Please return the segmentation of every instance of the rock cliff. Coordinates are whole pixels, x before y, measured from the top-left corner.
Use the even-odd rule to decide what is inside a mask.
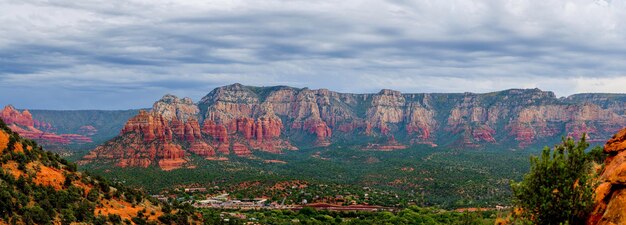
[[[587,224],[592,225],[626,224],[626,217],[624,209],[626,209],[626,189],[624,185],[626,185],[626,129],[623,129],[613,136],[604,146],[604,152],[608,154],[604,164],[604,169],[599,177],[600,183],[596,190],[595,200],[596,204]]]
[[[159,151],[170,151],[166,155],[178,162],[166,164],[173,168],[184,164],[188,155],[195,154],[208,158],[227,155],[252,156],[257,151],[280,153],[285,150],[295,150],[297,146],[327,146],[335,142],[353,143],[367,150],[397,150],[413,145],[446,146],[464,148],[471,147],[476,148],[488,145],[510,145],[520,148],[556,140],[563,136],[579,137],[584,133],[589,134],[591,142],[605,140],[626,124],[625,108],[626,98],[619,95],[587,94],[558,99],[553,93],[534,89],[514,89],[484,94],[466,93],[444,94],[406,94],[386,89],[374,94],[360,94],[340,93],[323,89],[315,90],[283,86],[267,87],[254,87],[235,84],[214,89],[195,104],[188,98],[181,99],[168,94],[155,103],[150,112],[145,111],[128,121],[118,138],[112,141],[138,145],[143,142],[145,147],[136,151],[143,152],[158,151],[150,154],[136,153],[128,154],[123,145],[109,142],[96,150],[86,158],[89,162],[99,158],[116,158],[119,165],[142,166],[161,162]],[[131,158],[132,163],[119,163]]]
[[[214,114],[200,122],[199,109],[189,98],[180,99],[172,95],[166,95],[160,100],[155,102],[151,111],[141,110],[138,115],[128,120],[119,136],[98,147],[85,156],[81,163],[87,163],[93,161],[107,161],[121,167],[147,167],[151,165],[157,165],[164,170],[176,169],[187,165],[191,154],[199,155],[208,159],[218,156],[223,156],[233,154],[239,156],[252,156],[252,150],[257,150],[278,153],[285,149],[292,150],[296,149],[289,142],[280,138],[283,125],[280,119],[275,116],[257,116],[242,113]],[[232,109],[236,113],[239,108],[244,112],[251,112],[246,104],[236,105],[226,102],[217,105],[216,110],[227,112]]]

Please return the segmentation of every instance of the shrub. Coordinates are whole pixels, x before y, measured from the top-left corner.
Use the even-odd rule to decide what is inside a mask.
[[[585,150],[589,145],[583,136],[578,143],[571,139],[563,139],[562,143],[552,149],[545,147],[540,157],[532,156],[530,160],[531,164],[530,171],[521,182],[512,184],[515,205],[522,210],[522,218],[535,224],[556,224],[565,223],[573,225],[578,224],[584,224],[585,219],[591,210],[593,203],[594,185],[592,179],[591,163],[593,158],[585,154]]]

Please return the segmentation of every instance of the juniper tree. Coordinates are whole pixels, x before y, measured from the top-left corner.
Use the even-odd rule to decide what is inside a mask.
[[[512,184],[515,206],[522,209],[522,217],[534,224],[584,224],[585,220],[592,208],[594,191],[592,168],[593,158],[585,152],[589,145],[584,136],[577,142],[570,138],[561,140],[563,142],[553,148],[545,147],[539,157],[532,156],[530,160],[531,165],[530,171],[521,182]]]

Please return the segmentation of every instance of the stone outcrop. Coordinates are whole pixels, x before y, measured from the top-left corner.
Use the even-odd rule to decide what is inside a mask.
[[[397,91],[385,89],[375,94],[357,94],[339,93],[323,89],[316,90],[291,88],[283,86],[271,87],[251,87],[236,84],[215,89],[198,103],[200,112],[204,118],[225,124],[229,121],[245,118],[258,118],[263,117],[278,118],[283,125],[281,133],[300,137],[304,134],[309,134],[315,145],[322,146],[329,145],[336,139],[348,139],[358,137],[393,137],[400,143],[407,145],[416,144],[439,145],[443,143],[453,143],[460,147],[480,147],[484,145],[515,142],[520,149],[539,142],[547,142],[565,136],[579,137],[586,132],[590,142],[600,142],[626,125],[626,118],[624,112],[626,97],[620,98],[613,96],[603,98],[578,96],[562,99],[557,98],[553,93],[534,89],[515,89],[483,94],[466,93],[460,94],[403,94]],[[231,131],[233,125],[227,125]]]
[[[587,223],[591,225],[599,225],[626,224],[626,148],[626,128],[625,128],[612,137],[604,146],[604,152],[609,155],[605,161],[605,166],[599,178],[601,184],[596,188],[595,201],[595,207]]]
[[[196,117],[197,107],[187,98],[181,100],[171,95],[167,95],[155,103],[152,111],[141,110],[139,114],[129,120],[121,131],[120,136],[98,147],[88,154],[81,163],[85,163],[96,160],[113,162],[120,167],[146,167],[152,165],[157,165],[165,171],[182,167],[188,162],[188,152],[183,149],[183,145],[189,146],[189,151],[202,156],[214,156],[213,148],[202,142],[202,133]]]
[[[6,124],[16,124],[21,126],[30,127],[34,127],[35,122],[33,120],[32,116],[28,110],[25,110],[21,112],[17,111],[12,105],[8,105],[4,107],[4,108],[0,113],[0,117],[4,120]]]
[[[257,150],[275,153],[280,153],[284,150],[296,150],[289,142],[280,138],[283,125],[280,119],[275,116],[264,116],[253,118],[254,115],[241,116],[237,115],[217,115],[207,118],[201,123],[198,108],[189,98],[180,99],[172,95],[166,95],[160,100],[155,102],[151,111],[142,110],[134,117],[128,120],[118,137],[98,147],[85,157],[80,163],[87,163],[95,161],[111,162],[121,167],[146,167],[152,165],[158,166],[165,170],[180,168],[188,165],[190,155],[194,154],[206,158],[211,158],[233,154],[238,156],[247,157],[252,155],[252,150]],[[221,105],[231,110],[232,104],[225,103]],[[242,105],[239,109],[245,109]]]
[[[32,115],[28,110],[24,110],[21,112],[16,109],[11,105],[6,105],[0,113],[0,118],[15,132],[26,138],[32,139],[44,145],[63,145],[79,143],[89,143],[93,141],[89,136],[95,134],[96,130],[95,129],[79,134],[58,134],[50,131],[55,130],[49,123],[38,121],[33,119]]]
[[[590,142],[601,142],[626,125],[626,95],[604,95],[600,94],[578,95],[558,99],[553,93],[534,89],[514,89],[484,94],[466,93],[444,94],[406,94],[386,89],[374,94],[360,94],[340,93],[323,89],[315,90],[282,86],[268,87],[254,87],[234,84],[216,88],[195,104],[188,98],[180,99],[172,95],[167,95],[155,103],[151,111],[140,112],[136,117],[129,120],[120,134],[137,133],[147,146],[154,142],[179,145],[186,155],[195,154],[208,158],[230,155],[251,156],[256,150],[276,153],[297,149],[292,142],[304,146],[328,146],[338,141],[345,143],[357,143],[364,149],[400,150],[413,145],[445,146],[462,148],[477,148],[489,145],[504,145],[524,148],[531,145],[553,142],[564,136],[579,137],[586,132]],[[152,159],[150,163],[158,164],[158,159]]]

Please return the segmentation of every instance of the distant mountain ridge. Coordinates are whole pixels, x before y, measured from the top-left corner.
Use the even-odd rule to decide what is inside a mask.
[[[16,109],[11,105],[7,105],[0,113],[0,119],[4,120],[13,131],[17,132],[27,138],[34,139],[40,141],[41,143],[54,145],[57,144],[62,144],[60,145],[75,143],[88,143],[93,142],[89,136],[93,135],[97,130],[90,126],[81,127],[84,132],[81,134],[58,134],[54,132],[54,128],[47,122],[33,119],[31,112],[28,109],[21,112]]]
[[[138,113],[140,109],[131,109],[127,110],[30,110],[34,119],[38,121],[42,121],[50,125],[53,131],[61,134],[74,133],[87,135],[91,138],[93,142],[86,145],[85,147],[93,148],[118,135],[121,129],[127,121]]]
[[[12,130],[27,138],[32,139],[37,141],[45,147],[52,150],[65,147],[69,145],[79,146],[87,148],[92,148],[116,136],[129,118],[137,114],[138,110],[120,110],[114,111],[102,110],[19,110],[10,105],[6,105],[0,112],[0,119],[4,120]]]
[[[315,90],[283,86],[265,87],[256,87],[234,84],[214,89],[196,104],[190,99],[167,95],[155,103],[151,111],[141,111],[126,123],[119,136],[101,145],[84,158],[82,163],[99,162],[111,162],[123,167],[157,165],[166,170],[188,166],[189,157],[193,154],[212,160],[225,160],[230,155],[253,157],[255,151],[277,153],[309,146],[326,146],[337,143],[359,146],[365,150],[399,150],[411,145],[441,145],[459,148],[474,148],[492,145],[499,145],[511,148],[524,148],[532,144],[566,136],[580,137],[584,132],[589,135],[591,141],[603,142],[626,125],[626,95],[616,94],[580,94],[558,99],[553,93],[534,89],[513,89],[483,94],[467,93],[440,94],[434,93],[403,94],[397,91],[385,89],[375,94],[355,94],[334,92],[326,89]]]

